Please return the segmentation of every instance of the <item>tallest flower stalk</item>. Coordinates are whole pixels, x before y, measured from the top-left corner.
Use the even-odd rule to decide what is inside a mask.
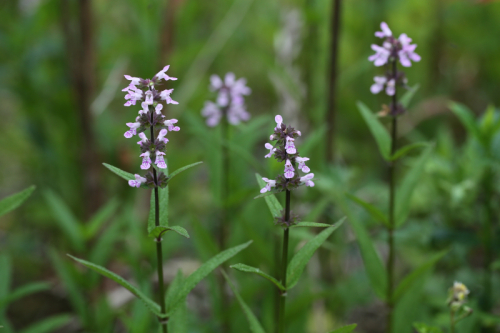
[[[139,145],[142,159],[141,168],[147,172],[145,176],[135,175],[136,180],[130,180],[129,185],[133,187],[148,187],[154,189],[155,205],[155,226],[159,227],[160,223],[159,189],[167,186],[168,177],[160,170],[168,168],[164,158],[166,150],[166,145],[169,141],[166,137],[169,131],[179,131],[180,127],[176,126],[177,119],[166,119],[162,112],[163,108],[163,102],[167,104],[179,104],[170,98],[173,89],[160,91],[155,88],[164,82],[161,81],[176,80],[165,73],[170,66],[166,66],[151,79],[145,79],[124,75],[130,82],[129,86],[123,89],[127,93],[125,106],[134,106],[139,103],[142,107],[133,123],[127,123],[129,130],[123,135],[127,138],[132,138],[135,134],[140,138]],[[156,238],[157,270],[159,285],[159,293],[158,297],[162,315],[166,314],[165,299],[165,289],[163,275],[162,238]],[[167,333],[167,320],[160,320],[163,333]]]
[[[415,53],[416,44],[411,44],[412,39],[403,33],[397,38],[394,37],[390,28],[384,21],[380,24],[381,30],[374,33],[376,37],[383,39],[382,45],[372,44],[371,48],[377,53],[370,56],[368,60],[373,62],[376,67],[385,66],[386,70],[385,74],[374,78],[375,83],[370,88],[372,93],[377,94],[384,90],[391,100],[389,107],[384,111],[382,115],[386,115],[391,117],[391,138],[390,157],[396,153],[398,132],[397,128],[398,122],[398,116],[405,112],[405,108],[398,101],[397,91],[399,86],[406,88],[407,80],[404,72],[398,70],[398,62],[404,67],[411,67],[412,61],[417,62],[421,59],[419,55]],[[388,311],[387,320],[387,332],[392,333],[393,329],[393,313],[395,303],[394,296],[395,283],[394,279],[395,253],[395,246],[394,231],[396,227],[395,222],[395,200],[396,186],[395,182],[396,166],[396,160],[390,160],[388,167],[389,189],[389,208],[388,244],[389,252],[387,266],[387,295],[386,295]]]

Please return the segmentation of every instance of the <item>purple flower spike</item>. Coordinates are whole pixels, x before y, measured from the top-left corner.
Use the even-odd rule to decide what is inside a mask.
[[[147,181],[146,178],[144,178],[137,174],[135,174],[135,180],[129,180],[128,183],[131,187],[135,187],[138,188],[142,185],[141,184],[146,182]]]
[[[276,182],[275,180],[271,180],[263,177],[262,179],[267,183],[265,187],[260,190],[260,193],[265,193],[272,190],[271,189],[271,188],[276,186]]]
[[[159,72],[154,76],[161,80],[162,79],[166,80],[164,81],[171,80],[177,80],[177,78],[172,77],[168,76],[165,72],[169,69],[170,65],[167,65]]]
[[[375,32],[375,36],[381,38],[390,37],[392,36],[392,32],[388,26],[387,23],[383,22],[382,22],[380,26],[382,31],[379,31]]]
[[[288,158],[285,164],[285,174],[284,172],[285,178],[286,178],[290,179],[294,177],[295,173],[295,171],[290,160]]]
[[[371,47],[376,53],[368,58],[370,60],[368,61],[373,61],[375,66],[379,67],[385,65],[388,61],[391,53],[390,50],[384,47],[379,46],[375,44],[372,44]]]

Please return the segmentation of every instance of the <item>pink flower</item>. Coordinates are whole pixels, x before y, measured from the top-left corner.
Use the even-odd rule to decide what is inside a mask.
[[[136,130],[142,125],[138,122],[134,122],[136,123],[126,123],[126,125],[130,128],[126,133],[125,131],[124,135],[126,138],[130,138],[135,135],[136,135]]]
[[[135,174],[135,180],[129,180],[128,183],[131,187],[135,187],[139,188],[141,185],[141,184],[146,182],[146,178],[144,178],[137,174]]]
[[[270,150],[270,151],[266,156],[265,154],[265,158],[269,158],[273,155],[276,150],[277,149],[273,147],[270,143],[266,143],[265,146],[265,148]]]
[[[227,111],[227,118],[229,123],[233,125],[237,125],[239,124],[243,121],[248,121],[250,118],[250,114],[247,112],[242,104],[237,104],[231,103]]]
[[[167,65],[159,72],[155,75],[159,80],[164,79],[165,81],[170,80],[177,80],[177,78],[171,77],[168,76],[165,72],[169,69],[170,65]]]
[[[155,110],[156,114],[160,115],[161,113],[162,108],[163,110],[163,105],[161,104],[157,104],[157,107],[156,105]]]
[[[281,127],[282,122],[283,124],[283,120],[282,116],[278,115],[275,116],[275,120],[277,124],[277,125],[275,129]]]
[[[404,67],[411,67],[411,60],[415,62],[418,62],[422,59],[419,55],[414,52],[417,46],[416,44],[410,44],[412,40],[412,39],[407,36],[405,33],[401,34],[398,40],[399,40],[402,49],[398,52],[399,59],[401,63]]]
[[[166,129],[162,129],[162,131],[161,129],[158,135],[157,140],[162,141],[166,144],[169,140],[166,138],[164,137],[167,135],[168,131]]]
[[[151,161],[150,156],[150,152],[148,151],[144,153],[139,156],[143,158],[141,166],[141,169],[146,170],[150,168],[152,162]]]
[[[140,145],[141,145],[147,142],[148,140],[148,139],[144,133],[145,132],[140,132],[138,136],[139,136],[141,140],[138,142],[136,143]]]
[[[136,77],[132,77],[129,75],[124,75],[124,76],[126,79],[131,81],[130,84],[130,86],[134,86],[134,87],[138,85],[142,79],[143,78]]]
[[[310,172],[310,168],[305,165],[305,162],[309,160],[309,158],[305,157],[304,158],[300,157],[296,157],[296,159],[295,159],[298,163],[298,168],[304,172],[305,173],[306,173]]]
[[[173,100],[170,96],[174,89],[170,89],[168,90],[163,90],[160,94],[160,99],[165,101],[168,104],[179,104],[178,102]]]
[[[310,173],[305,176],[301,177],[300,180],[301,182],[305,183],[306,186],[313,187],[315,186],[314,182],[311,180],[314,178],[314,174]]]
[[[202,116],[206,117],[206,122],[209,127],[213,127],[217,125],[220,121],[222,117],[222,112],[218,106],[218,105],[210,101],[206,101],[204,106],[201,112]]]
[[[260,190],[260,193],[265,193],[272,190],[271,189],[271,188],[276,186],[276,182],[275,180],[271,180],[263,177],[262,180],[263,180],[267,183],[265,187]]]
[[[286,142],[285,149],[288,155],[289,154],[295,154],[296,152],[296,148],[294,144],[294,139],[291,137],[287,136],[286,138]]]
[[[179,121],[176,119],[171,119],[169,120],[164,121],[164,126],[167,126],[169,131],[179,131],[181,127],[173,125],[175,124]]]
[[[133,85],[129,85],[129,86],[121,90],[127,92],[128,93],[124,96],[127,101],[124,105],[127,106],[135,105],[137,101],[138,101],[142,100],[143,96],[143,91],[139,89]]]
[[[391,52],[390,54],[390,49],[374,44],[372,44],[371,47],[376,53],[368,58],[369,61],[373,61],[375,66],[379,67],[384,65],[388,62]]]
[[[288,158],[285,164],[285,172],[284,175],[286,176],[284,177],[289,179],[294,177],[295,173],[294,171],[295,171],[292,165],[290,160]]]
[[[153,95],[152,91],[149,90],[145,92],[145,98],[146,96],[145,102],[146,104],[151,105],[153,104]]]
[[[164,160],[164,157],[165,153],[160,151],[156,151],[156,155],[155,164],[156,164],[158,168],[165,169],[167,166]]]
[[[386,90],[386,94],[392,97],[395,93],[395,89],[396,83],[395,79],[392,79],[388,80],[387,77],[383,76],[375,76],[374,79],[375,83],[372,85],[370,89],[373,94],[377,94],[382,91],[385,86]]]
[[[379,31],[375,32],[375,36],[381,38],[390,37],[392,36],[392,32],[388,26],[387,23],[383,22],[382,22],[380,26],[382,31]]]

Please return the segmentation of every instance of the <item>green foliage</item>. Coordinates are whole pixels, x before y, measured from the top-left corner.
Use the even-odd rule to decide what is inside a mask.
[[[117,175],[122,178],[128,181],[131,180],[135,180],[135,176],[132,174],[124,171],[118,168],[106,163],[103,163],[104,166]]]
[[[403,147],[399,149],[395,152],[393,156],[391,156],[390,161],[395,161],[403,157],[414,149],[428,146],[428,144],[427,143],[417,142],[419,143],[410,144]]]
[[[1,200],[0,201],[0,216],[4,215],[9,212],[13,210],[19,206],[26,200],[29,198],[36,187],[34,186],[30,186],[30,187],[24,190],[17,193],[11,195]]]
[[[249,273],[253,273],[261,276],[273,283],[275,286],[281,290],[286,290],[284,286],[277,280],[273,277],[267,274],[260,270],[260,269],[243,264],[239,264],[231,265],[230,268],[236,269],[236,270]]]
[[[408,108],[410,103],[412,100],[414,96],[419,89],[420,88],[420,84],[417,84],[412,87],[400,98],[399,102],[406,108]]]
[[[173,226],[169,227],[161,226],[157,226],[159,227],[155,227],[149,234],[148,237],[158,238],[162,237],[163,234],[170,230],[174,231],[180,235],[186,237],[186,238],[190,238],[188,232],[183,228],[179,226]]]
[[[375,139],[377,143],[379,150],[381,154],[386,160],[390,160],[391,138],[389,134],[385,128],[378,119],[373,113],[366,105],[361,102],[357,102],[357,106],[366,123],[368,126],[371,133]]]
[[[281,212],[284,208],[282,206],[274,195],[268,195],[270,196],[265,196],[265,200],[268,207],[273,217],[281,217]],[[266,184],[262,179],[262,177],[258,174],[256,174],[256,178],[259,185],[262,188],[266,186]]]
[[[330,332],[331,333],[348,333],[354,331],[354,330],[357,326],[357,324],[350,324],[352,325],[347,325]]]
[[[345,217],[331,226],[324,230],[311,240],[302,247],[294,256],[288,265],[287,270],[287,289],[293,288],[297,283],[301,275],[310,259],[314,253],[329,236],[339,227],[345,222]]]
[[[321,223],[313,222],[300,222],[296,224],[289,227],[291,229],[299,227],[312,227],[327,228],[331,226],[330,224]]]
[[[31,326],[20,331],[20,333],[49,333],[53,332],[67,324],[72,319],[71,315],[63,314],[64,315],[59,315],[51,317],[32,325]]]
[[[390,227],[389,222],[387,216],[374,206],[353,195],[346,193],[346,197],[348,198],[362,207],[369,213],[374,220],[381,222],[387,227]]]
[[[203,163],[204,162],[200,161],[180,168],[176,170],[167,176],[169,177],[168,182],[170,182],[172,178],[173,178],[182,172],[188,169]]]
[[[419,333],[443,333],[443,332],[439,327],[431,326],[428,325],[423,323],[414,323],[413,326],[418,332]]]

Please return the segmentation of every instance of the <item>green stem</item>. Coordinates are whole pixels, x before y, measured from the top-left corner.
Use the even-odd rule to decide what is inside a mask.
[[[387,304],[388,308],[387,323],[387,332],[392,333],[394,303],[393,299],[394,287],[394,275],[395,253],[394,235],[395,223],[395,175],[396,161],[391,161],[389,164],[389,214],[388,243],[389,253],[387,267]],[[397,143],[397,117],[396,113],[397,107],[397,103],[396,92],[392,97],[392,114],[391,145],[391,156],[393,156],[396,151]],[[394,77],[397,75],[396,60],[392,61],[392,69]]]
[[[450,310],[450,333],[455,333],[455,314],[453,310]]]
[[[485,257],[484,264],[485,275],[484,276],[484,291],[481,304],[481,307],[484,312],[490,312],[492,308],[492,274],[491,265],[493,261],[493,239],[495,231],[494,228],[494,221],[495,215],[494,208],[492,204],[492,199],[494,194],[494,190],[493,186],[494,182],[492,168],[488,168],[485,173],[483,186],[484,190],[484,202],[486,215],[486,219],[483,224],[484,244]]]
[[[282,268],[281,275],[281,280],[282,284],[286,289],[287,285],[287,272],[288,258],[289,236],[289,228],[284,229],[283,244],[282,256],[281,267]],[[280,314],[279,318],[278,333],[285,333],[285,304],[287,293],[285,289],[281,294],[279,308]],[[290,191],[286,189],[286,195],[285,218],[286,222],[290,222]]]
[[[165,293],[163,271],[163,264],[162,241],[161,236],[156,239],[157,265],[157,269],[159,289],[159,301],[161,309],[161,314],[166,314],[165,297]],[[157,183],[157,171],[153,165],[153,173],[155,186],[154,190],[155,200],[155,226],[160,226],[159,215],[159,209],[160,211],[159,202],[159,191]],[[167,319],[160,319],[162,330],[163,333],[167,333],[168,329],[167,324]],[[154,126],[150,126],[150,137],[151,142],[155,143]],[[151,118],[151,122],[153,122],[153,111],[150,106]]]

